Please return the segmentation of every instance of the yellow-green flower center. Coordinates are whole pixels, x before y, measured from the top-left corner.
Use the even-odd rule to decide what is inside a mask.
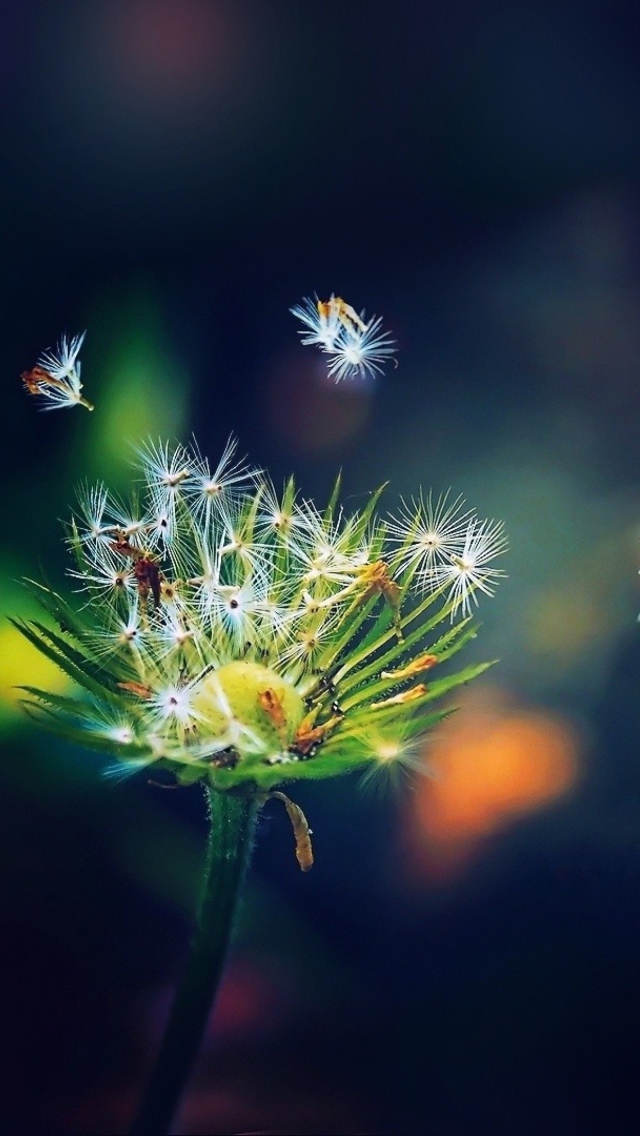
[[[264,760],[285,756],[305,713],[304,702],[291,684],[271,669],[253,662],[236,661],[223,666],[206,676],[192,698],[192,708],[199,718],[201,731],[222,738],[229,737],[230,743],[241,757],[260,757]]]

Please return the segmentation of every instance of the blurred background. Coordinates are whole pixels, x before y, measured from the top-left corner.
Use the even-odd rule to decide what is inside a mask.
[[[304,787],[295,794],[315,832],[316,867],[302,877],[282,811],[266,810],[227,975],[176,1133],[595,1133],[633,1130],[638,1118],[637,1023],[640,1006],[640,590],[640,263],[638,14],[630,3],[566,0],[398,0],[324,0],[13,0],[0,16],[3,457],[0,658],[2,765],[0,836],[4,1121],[7,1131],[75,1135],[124,1132],[134,1109],[185,953],[204,848],[205,815],[198,789],[162,792],[140,779],[117,785],[102,780],[100,758],[31,731],[17,705],[19,682],[50,687],[60,681],[3,618],[32,614],[19,578],[42,573],[62,587],[66,564],[60,529],[81,480],[101,477],[121,491],[130,479],[132,443],[150,437],[189,438],[214,460],[232,430],[246,453],[279,481],[294,471],[306,496],[322,501],[342,466],[347,506],[388,478],[387,505],[428,487],[462,493],[483,516],[504,518],[510,541],[506,580],[481,609],[482,633],[467,656],[501,661],[457,699],[461,711],[427,744],[430,775],[390,796],[365,794],[353,779]],[[321,356],[300,346],[290,305],[332,291],[383,319],[397,338],[399,366],[375,383],[327,383]],[[45,347],[86,328],[82,378],[96,410],[38,414],[18,381]]]

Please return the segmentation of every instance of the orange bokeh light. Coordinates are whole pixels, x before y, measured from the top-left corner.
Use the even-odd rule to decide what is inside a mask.
[[[545,711],[512,708],[495,692],[482,697],[472,696],[453,719],[442,728],[429,753],[429,763],[434,776],[421,782],[413,796],[414,850],[420,849],[419,861],[426,874],[445,874],[465,862],[481,840],[516,818],[550,802],[569,790],[578,777],[578,746],[575,730],[564,720]]]

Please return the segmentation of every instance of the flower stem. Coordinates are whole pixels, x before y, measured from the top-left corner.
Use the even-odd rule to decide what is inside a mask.
[[[167,1133],[196,1058],[221,977],[239,892],[250,856],[258,805],[255,799],[207,790],[210,814],[210,835],[201,903],[188,961],[177,991],[156,1064],[130,1132],[131,1136],[162,1136]]]

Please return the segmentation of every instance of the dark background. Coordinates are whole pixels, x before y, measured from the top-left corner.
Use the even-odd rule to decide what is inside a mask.
[[[275,808],[262,821],[242,918],[215,1017],[176,1132],[591,1134],[636,1129],[640,993],[640,633],[636,626],[640,553],[639,23],[633,6],[608,2],[455,3],[310,0],[32,0],[4,5],[0,16],[2,361],[2,611],[29,615],[19,578],[43,571],[60,584],[66,563],[60,528],[80,480],[101,477],[121,490],[130,478],[131,444],[147,437],[196,438],[213,459],[233,430],[252,460],[277,480],[294,471],[306,496],[323,499],[341,465],[348,504],[389,478],[388,504],[423,487],[464,493],[482,515],[503,517],[510,537],[506,582],[483,608],[475,658],[501,658],[426,753],[436,775],[389,796],[363,794],[351,778],[298,791],[315,833],[317,864],[309,876],[298,873],[287,823]],[[19,714],[15,684],[56,680],[3,620],[0,630],[3,756],[0,815],[4,1118],[7,1131],[74,1134],[123,1132],[135,1105],[184,953],[204,847],[205,817],[198,789],[164,793],[140,780],[116,786],[101,779],[99,759],[32,732]],[[299,345],[290,305],[332,291],[382,317],[397,338],[399,366],[375,383],[327,384],[318,354]],[[87,327],[82,376],[96,410],[38,414],[18,381],[44,348]]]

